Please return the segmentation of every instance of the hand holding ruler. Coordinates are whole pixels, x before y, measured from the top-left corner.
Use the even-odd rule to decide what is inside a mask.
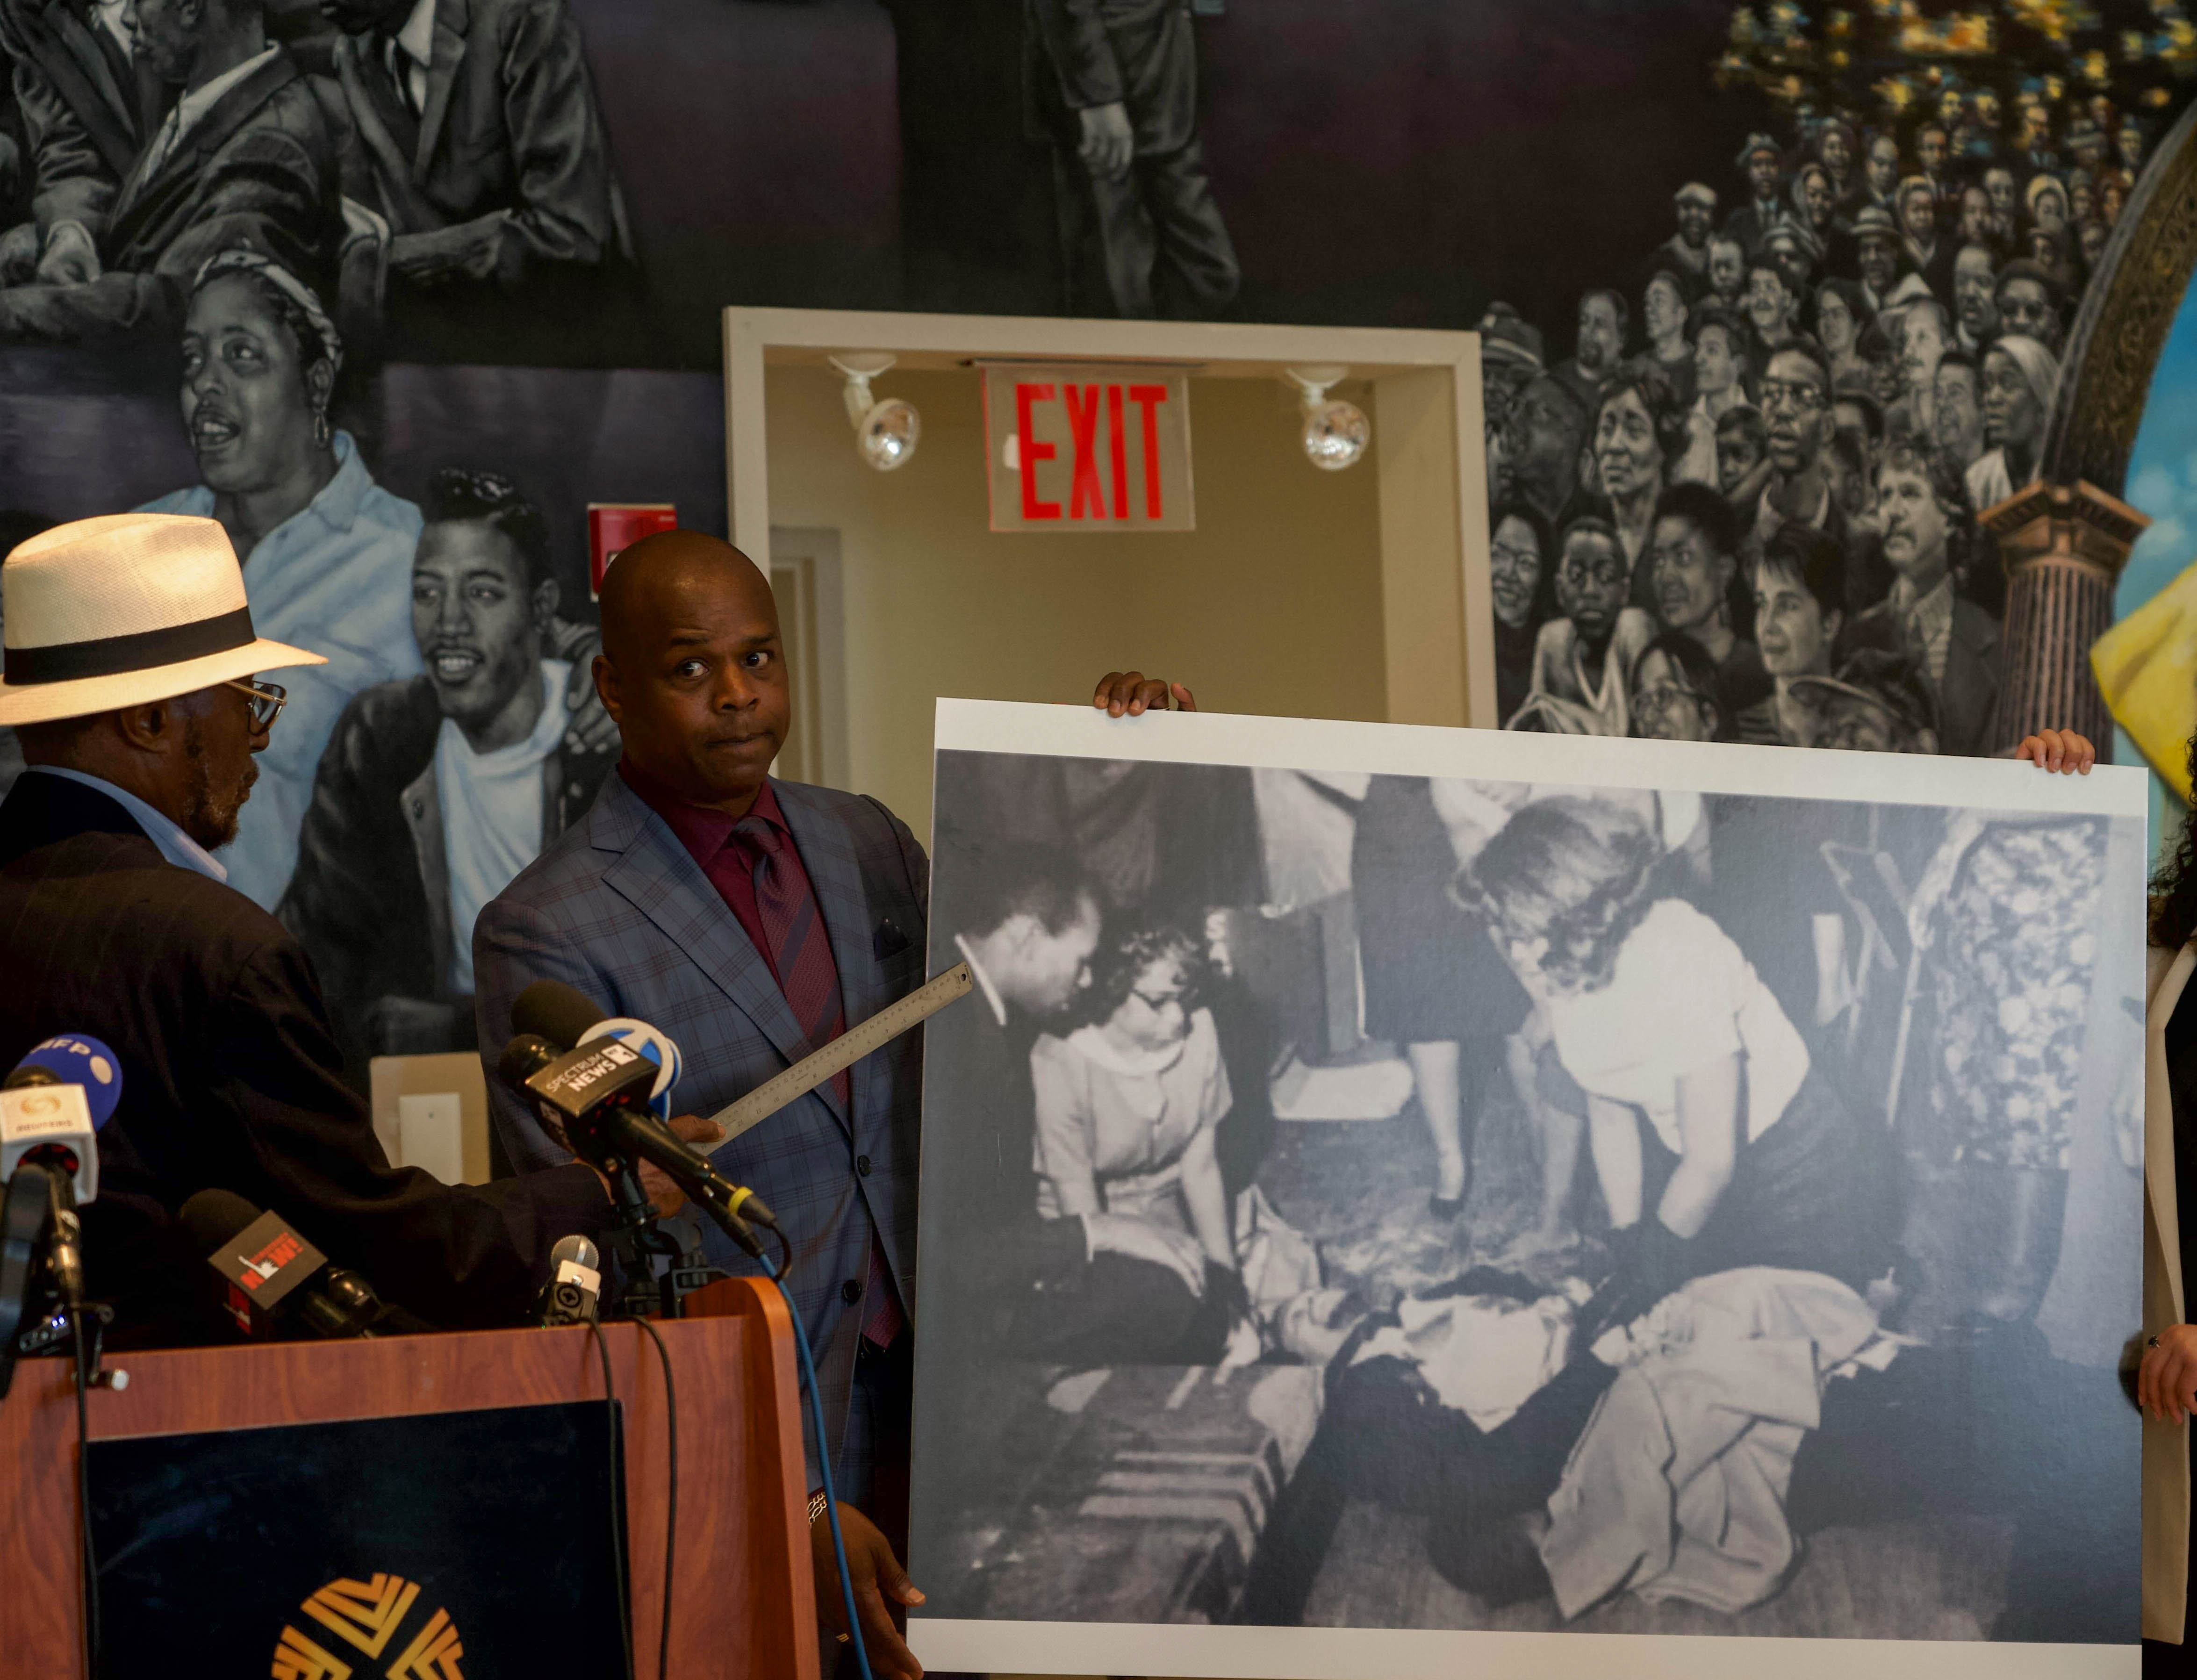
[[[966,962],[961,962],[884,1009],[711,1116],[724,1133],[720,1143],[736,1138],[802,1096],[820,1086],[849,1066],[930,1017],[973,989],[973,976]]]

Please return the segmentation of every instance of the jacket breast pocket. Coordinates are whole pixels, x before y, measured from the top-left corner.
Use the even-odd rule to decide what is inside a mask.
[[[879,923],[873,934],[872,948],[873,959],[882,964],[890,964],[916,948],[914,938],[889,916]]]

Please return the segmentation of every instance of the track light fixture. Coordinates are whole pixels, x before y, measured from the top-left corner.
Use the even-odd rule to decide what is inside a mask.
[[[844,378],[843,402],[858,440],[858,450],[864,462],[877,472],[891,472],[907,464],[915,452],[920,437],[920,417],[913,405],[900,398],[875,399],[869,382],[894,366],[896,357],[887,352],[861,352],[830,357],[829,364]]]
[[[1328,399],[1326,391],[1348,376],[1348,368],[1326,364],[1287,368],[1287,377],[1299,387],[1303,422],[1301,437],[1305,453],[1315,467],[1335,472],[1352,466],[1361,458],[1371,439],[1370,422],[1362,410],[1347,401]]]

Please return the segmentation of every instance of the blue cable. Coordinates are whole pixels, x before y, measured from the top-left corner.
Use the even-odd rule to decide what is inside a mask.
[[[780,1278],[778,1267],[767,1257],[757,1257],[785,1301],[792,1324],[819,1451],[819,1463],[849,1632],[861,1680],[872,1680],[859,1622],[829,1463],[828,1440],[813,1360],[799,1307]]]

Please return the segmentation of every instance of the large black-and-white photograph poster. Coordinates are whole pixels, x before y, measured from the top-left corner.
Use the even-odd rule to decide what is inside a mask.
[[[911,1637],[936,1670],[1372,1679],[1550,1672],[1760,1675],[2136,1674],[2139,1420],[2119,1375],[2140,1320],[2144,820],[2140,772],[2048,777],[2024,763],[1181,714],[1111,721],[1089,710],[943,701],[938,711],[930,968],[968,962],[977,989],[927,1026],[911,1574],[927,1593]]]

